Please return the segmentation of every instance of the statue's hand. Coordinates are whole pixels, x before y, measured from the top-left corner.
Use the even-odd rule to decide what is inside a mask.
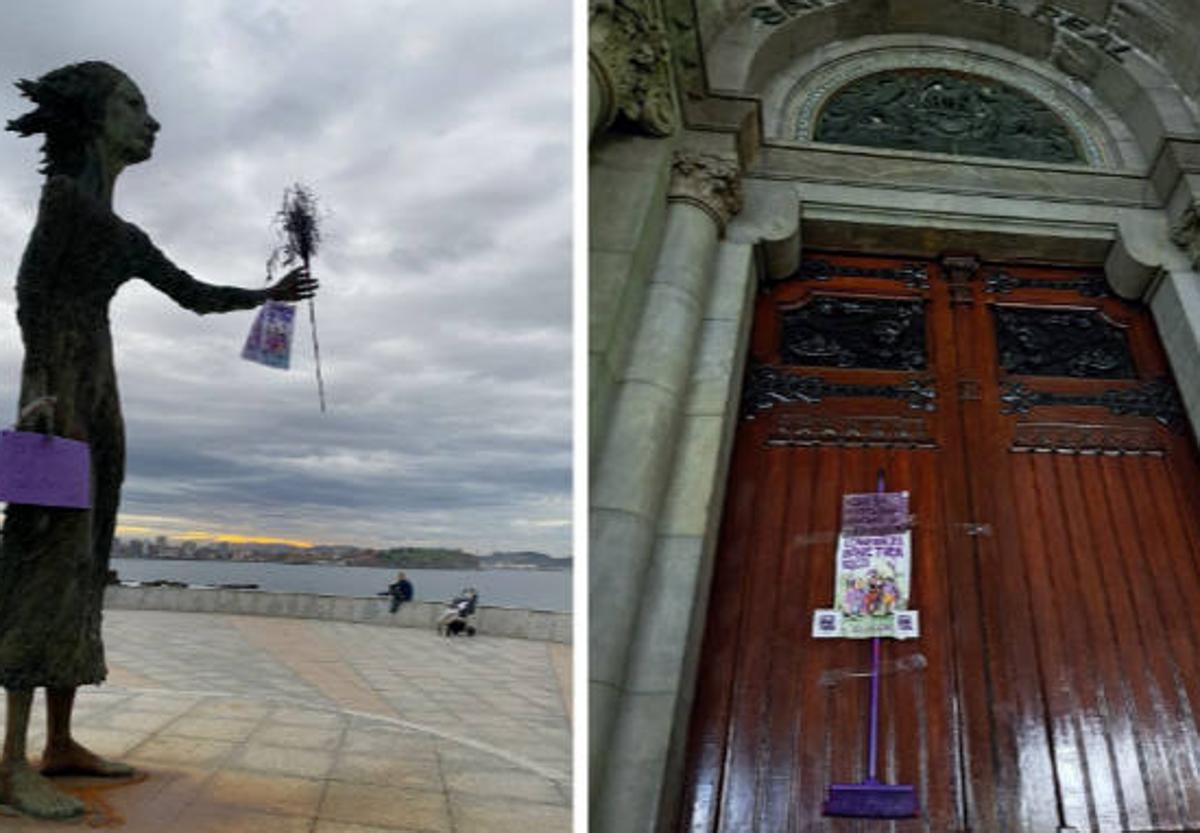
[[[18,430],[35,431],[47,434],[53,433],[54,417],[54,411],[56,403],[56,396],[41,396],[31,401],[22,408],[19,414],[17,426]]]
[[[288,272],[280,281],[267,289],[267,297],[271,300],[277,301],[294,302],[313,297],[318,286],[317,280],[310,277],[308,267],[300,266]]]

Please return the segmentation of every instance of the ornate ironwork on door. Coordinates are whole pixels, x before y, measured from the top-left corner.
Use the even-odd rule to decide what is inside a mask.
[[[999,365],[1008,373],[1043,376],[1067,376],[1085,378],[1120,379],[1136,378],[1136,374],[1125,331],[1107,318],[1100,311],[1065,308],[1042,308],[996,305],[993,309]]]
[[[1059,163],[1080,163],[1084,160],[1072,133],[1056,113],[1032,96],[994,80],[977,76],[930,69],[879,72],[851,82],[831,97],[818,119],[813,138],[821,142]]]
[[[872,299],[816,294],[803,306],[783,311],[781,354],[784,363],[813,366],[907,370],[921,370],[926,367],[924,302],[917,300]]]

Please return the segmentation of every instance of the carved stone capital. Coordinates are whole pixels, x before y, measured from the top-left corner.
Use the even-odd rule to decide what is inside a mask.
[[[715,155],[683,151],[675,153],[672,165],[672,175],[668,197],[668,201],[685,202],[696,206],[710,214],[722,232],[729,220],[741,210],[743,204],[740,172],[736,162]]]
[[[589,0],[589,71],[596,80],[606,104],[599,118],[601,127],[610,124],[618,115],[652,136],[667,136],[674,132],[677,126],[670,68],[670,50],[667,31],[660,17],[655,0]]]
[[[1192,203],[1171,227],[1171,240],[1185,252],[1195,269],[1200,269],[1200,204]]]

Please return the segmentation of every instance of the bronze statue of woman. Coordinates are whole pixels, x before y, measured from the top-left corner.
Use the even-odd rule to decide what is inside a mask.
[[[16,85],[37,107],[7,125],[21,136],[42,135],[45,179],[36,221],[19,268],[17,281],[18,319],[25,349],[21,383],[19,429],[50,432],[90,444],[93,507],[85,510],[9,504],[0,547],[0,683],[7,691],[7,724],[0,770],[0,801],[36,817],[63,818],[83,812],[82,802],[56,788],[48,777],[65,773],[104,776],[131,775],[132,768],[97,756],[72,739],[71,716],[77,686],[103,682],[106,673],[101,636],[101,609],[124,469],[124,430],[113,363],[107,306],[120,286],[132,277],[142,278],[184,307],[201,314],[253,308],[268,300],[294,301],[313,296],[317,285],[302,267],[260,291],[201,284],[169,261],[142,230],[112,212],[114,180],[126,166],[149,159],[158,128],[138,88],[124,73],[107,63],[91,61],[61,67],[34,81],[22,80]],[[47,738],[39,773],[28,763],[25,744],[34,688],[46,688]]]

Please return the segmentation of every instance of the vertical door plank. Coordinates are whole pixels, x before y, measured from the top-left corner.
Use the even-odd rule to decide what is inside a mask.
[[[730,710],[730,724],[719,830],[754,830],[759,781],[764,763],[761,754],[768,703],[767,690],[771,662],[770,635],[778,588],[777,574],[790,475],[786,450],[770,448],[760,458],[765,470],[759,501],[760,508],[746,553],[747,568],[738,641],[739,645]]]
[[[758,512],[760,491],[754,449],[760,441],[761,426],[742,425],[733,453],[722,528],[714,570],[694,702],[690,722],[681,807],[681,830],[703,833],[714,831],[719,810],[729,727],[729,703],[734,681],[734,670],[748,560],[746,556]]]

